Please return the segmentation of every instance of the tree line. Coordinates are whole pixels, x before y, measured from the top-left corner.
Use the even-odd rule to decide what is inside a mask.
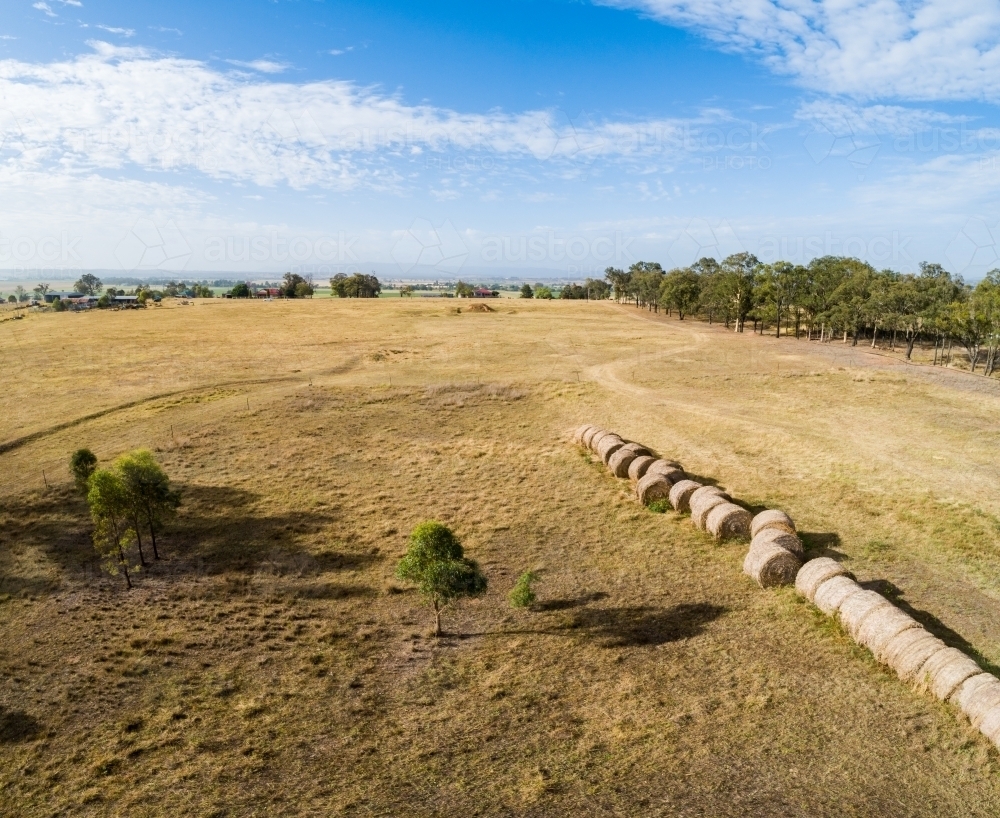
[[[171,488],[169,478],[149,450],[140,449],[121,455],[107,468],[98,468],[97,458],[88,448],[75,451],[70,460],[70,468],[77,488],[86,499],[94,525],[93,542],[105,571],[112,575],[123,574],[128,588],[132,588],[132,574],[148,565],[142,539],[147,536],[155,561],[160,559],[156,535],[173,515],[180,504],[180,494]]]
[[[903,347],[907,360],[920,339],[934,344],[935,363],[948,361],[955,343],[963,349],[973,372],[981,365],[987,377],[997,369],[1000,344],[1000,270],[992,270],[974,287],[938,264],[921,263],[917,274],[904,274],[889,269],[879,270],[855,258],[826,256],[802,265],[782,261],[767,265],[745,251],[720,261],[704,257],[691,266],[664,271],[658,263],[639,261],[626,270],[608,267],[604,276],[616,301],[634,302],[636,306],[685,317],[700,316],[742,333],[750,321],[754,331],[820,340],[851,339],[853,345],[870,338],[873,348],[880,339],[892,349]]]

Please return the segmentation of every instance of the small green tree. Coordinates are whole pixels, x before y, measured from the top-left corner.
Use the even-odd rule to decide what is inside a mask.
[[[85,295],[99,295],[103,287],[101,280],[93,274],[88,273],[81,276],[74,285],[74,289],[78,292]]]
[[[81,448],[73,453],[70,460],[70,468],[77,488],[82,494],[86,496],[89,490],[88,482],[95,470],[97,465],[97,457],[88,448]]]
[[[435,636],[442,636],[441,621],[441,610],[461,598],[482,596],[487,588],[487,579],[475,561],[465,558],[462,546],[450,529],[437,521],[427,521],[418,525],[411,534],[409,546],[406,554],[397,566],[396,574],[399,579],[417,583],[419,592],[432,604],[435,614],[436,625]]]
[[[164,527],[166,520],[173,515],[180,504],[179,492],[171,490],[169,478],[149,450],[139,449],[119,457],[113,465],[126,490],[129,508],[129,514],[135,533],[141,561],[146,564],[143,556],[140,530],[144,529],[149,531],[155,560],[160,558],[156,541],[156,532]]]
[[[102,567],[113,576],[121,571],[124,575],[128,589],[132,588],[127,552],[134,538],[134,529],[129,525],[130,507],[127,489],[118,474],[109,469],[97,469],[90,477],[87,499],[94,525],[93,540],[95,548],[102,559]]]
[[[534,572],[527,571],[520,576],[517,581],[509,596],[512,605],[516,608],[526,608],[535,602],[536,598],[532,585],[538,578]]]
[[[520,289],[520,297],[523,298],[530,299],[534,297],[534,293],[530,285],[525,282]]]
[[[248,283],[242,282],[235,285],[230,292],[231,298],[248,298],[252,295]]]
[[[545,285],[536,285],[534,295],[536,299],[552,300],[554,296],[551,288]]]

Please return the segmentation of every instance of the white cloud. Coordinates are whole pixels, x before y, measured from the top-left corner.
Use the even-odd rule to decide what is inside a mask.
[[[607,5],[638,9],[658,20],[696,31],[729,50],[757,55],[771,68],[814,90],[864,99],[893,98],[920,100],[1000,100],[1000,2],[996,0],[597,0]]]
[[[353,51],[355,47],[351,46],[343,49],[330,49],[327,53],[333,56],[338,56]]]
[[[98,24],[94,27],[113,34],[121,35],[127,37],[132,37],[135,33],[134,29],[130,29],[118,27],[110,27],[102,24]]]
[[[83,3],[78,0],[59,0],[60,3],[78,8],[83,6]]]
[[[240,67],[248,68],[261,73],[282,73],[292,66],[288,64],[269,60],[259,59],[260,60],[249,61],[227,60],[228,63]]]
[[[295,84],[218,71],[200,61],[158,56],[142,48],[124,48],[93,41],[94,52],[63,62],[36,64],[0,59],[0,123],[18,149],[6,161],[29,171],[55,167],[62,173],[141,168],[145,170],[197,172],[209,177],[264,185],[287,184],[298,189],[313,186],[344,190],[361,185],[380,191],[412,188],[414,161],[430,165],[430,156],[455,152],[490,158],[475,167],[494,168],[497,158],[543,162],[555,174],[564,166],[586,166],[598,157],[613,161],[670,162],[699,150],[687,140],[692,123],[679,120],[632,122],[594,122],[582,116],[574,120],[550,111],[467,114],[425,105],[410,105],[348,82],[326,81]],[[437,163],[447,172],[452,165]]]
[[[32,3],[32,7],[36,9],[44,12],[47,16],[52,17],[58,16],[52,11],[50,6],[45,2],[43,0],[39,0],[39,2]]]

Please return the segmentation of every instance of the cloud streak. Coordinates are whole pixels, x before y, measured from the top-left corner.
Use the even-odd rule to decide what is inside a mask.
[[[657,20],[697,32],[726,49],[759,57],[767,66],[812,90],[862,99],[957,100],[1000,101],[1000,1],[991,0],[600,0],[601,4],[640,10]]]
[[[553,173],[600,159],[668,163],[690,152],[684,138],[693,121],[592,122],[581,118],[574,122],[551,111],[471,114],[424,105],[407,105],[398,99],[341,80],[295,84],[217,70],[203,62],[155,54],[141,48],[123,48],[92,41],[93,52],[63,62],[36,64],[13,60],[0,61],[0,138],[10,151],[7,162],[26,171],[97,172],[134,166],[153,171],[194,171],[210,177],[271,186],[284,183],[298,189],[314,186],[343,191],[361,185],[377,190],[401,190],[416,156],[449,152],[480,152],[509,161],[534,160],[549,163]]]

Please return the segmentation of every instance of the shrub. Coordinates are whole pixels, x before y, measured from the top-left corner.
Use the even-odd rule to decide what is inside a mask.
[[[510,602],[514,608],[526,608],[535,602],[536,596],[532,588],[532,584],[537,580],[537,575],[533,572],[527,571],[520,576],[509,595]]]
[[[656,513],[664,513],[672,509],[669,499],[659,499],[650,503],[647,507],[652,511]]]

